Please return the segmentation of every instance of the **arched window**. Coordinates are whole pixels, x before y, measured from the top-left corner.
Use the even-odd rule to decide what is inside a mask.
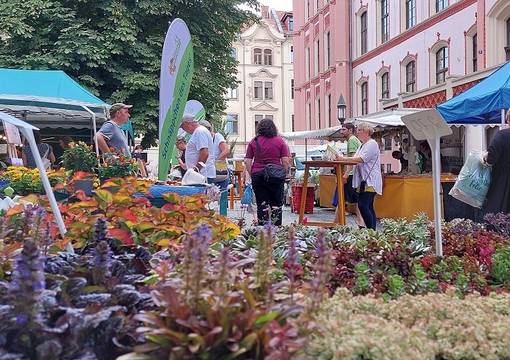
[[[258,48],[253,49],[254,57],[253,63],[256,65],[262,65],[262,49]]]
[[[505,50],[506,56],[506,60],[510,60],[510,19],[509,17],[506,21],[506,45]]]
[[[405,71],[405,86],[406,92],[407,92],[411,93],[416,91],[416,60],[415,62],[414,60],[409,62],[406,66]]]
[[[367,25],[367,12],[365,11],[360,17],[360,50],[361,54],[365,54],[366,53],[368,49],[367,44],[368,40]]]
[[[448,47],[441,47],[436,53],[436,84],[440,84],[445,82],[446,81],[446,77],[448,74],[448,66],[449,60],[448,58],[449,54]]]
[[[381,99],[389,99],[390,97],[389,77],[389,72],[385,72],[381,77]]]
[[[272,50],[270,49],[265,49],[264,52],[264,65],[271,66],[272,64]]]
[[[361,102],[361,114],[364,115],[368,114],[368,82],[363,82],[365,83],[362,83],[360,88],[361,92],[360,96]]]
[[[405,29],[407,30],[416,25],[416,0],[405,0],[405,7],[406,21],[406,25]]]
[[[381,25],[381,43],[384,43],[388,41],[390,36],[389,29],[389,7],[388,0],[382,0],[380,1],[381,11],[381,19],[380,17]]]

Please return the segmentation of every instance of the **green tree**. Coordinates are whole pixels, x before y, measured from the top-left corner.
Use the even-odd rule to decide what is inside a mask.
[[[170,21],[178,17],[186,21],[193,38],[195,54],[195,69],[190,97],[203,103],[211,118],[218,118],[226,106],[224,94],[228,88],[236,83],[237,61],[231,57],[231,46],[244,24],[257,20],[251,11],[240,9],[240,5],[258,9],[258,0],[54,0],[0,0],[0,67],[31,69],[62,69],[95,94],[110,103],[120,101],[134,104],[133,117],[135,128],[144,135],[143,145],[154,144],[158,131],[160,58],[165,35]]]

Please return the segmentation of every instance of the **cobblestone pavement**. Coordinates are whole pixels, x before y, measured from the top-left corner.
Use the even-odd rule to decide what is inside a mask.
[[[304,214],[308,221],[333,222],[335,211],[333,208],[326,208],[314,207],[313,214]],[[239,202],[235,202],[233,211],[229,207],[228,213],[228,217],[235,221],[241,218],[244,218],[247,225],[252,224],[254,219],[253,215],[247,211],[240,208]],[[285,225],[298,222],[298,217],[299,217],[297,213],[292,213],[290,206],[284,206],[283,213],[283,218],[282,223]],[[356,226],[355,219],[354,215],[346,215],[346,221],[347,225],[352,226]]]

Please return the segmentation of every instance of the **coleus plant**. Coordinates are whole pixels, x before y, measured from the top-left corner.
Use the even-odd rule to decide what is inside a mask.
[[[187,197],[169,193],[164,195],[167,204],[161,208],[153,206],[148,198],[144,196],[152,182],[131,177],[108,180],[88,198],[82,191],[76,194],[76,201],[71,201],[59,205],[62,214],[68,231],[64,240],[58,243],[62,248],[70,241],[76,249],[85,248],[92,234],[95,221],[99,218],[105,217],[108,222],[108,235],[121,245],[128,246],[144,246],[153,252],[163,248],[179,248],[186,233],[197,227],[199,223],[205,222],[212,228],[214,241],[234,238],[239,232],[239,228],[228,219],[217,214],[206,206],[208,201],[205,196],[199,195]]]

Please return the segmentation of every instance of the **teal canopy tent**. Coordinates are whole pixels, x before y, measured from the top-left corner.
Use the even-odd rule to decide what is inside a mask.
[[[34,70],[0,69],[0,111],[13,115],[39,128],[91,129],[95,135],[97,124],[105,121],[109,105],[88,91],[61,70]]]

